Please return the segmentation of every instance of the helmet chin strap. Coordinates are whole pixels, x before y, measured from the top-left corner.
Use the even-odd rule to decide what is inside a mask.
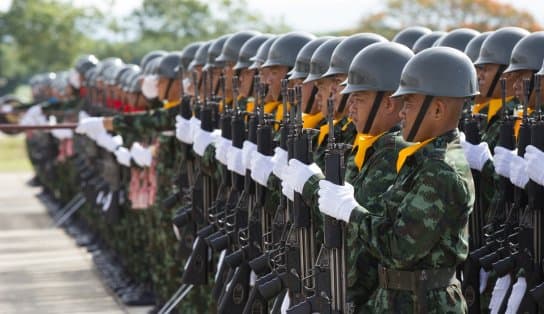
[[[420,127],[424,117],[426,114],[434,97],[432,96],[426,95],[425,98],[412,127],[406,140],[409,142],[413,142],[414,139]]]
[[[171,80],[170,78],[168,81],[167,89],[166,87],[163,97],[163,99],[169,100],[168,99],[168,97],[171,86],[173,82],[172,78]]]
[[[492,97],[494,91],[500,79],[500,77],[503,73],[507,66],[508,65],[504,65],[500,64],[498,69],[488,90],[486,97]]]
[[[315,85],[314,86],[313,84],[311,93],[306,105],[305,112],[303,112],[307,114],[311,112],[316,95],[317,95],[318,89]]]
[[[362,133],[367,134],[369,133],[374,121],[383,98],[385,93],[382,91],[378,92],[375,97],[368,117],[364,127]]]
[[[338,113],[342,113],[345,109],[347,102],[347,101],[349,98],[349,94],[343,94],[338,108],[337,111]]]

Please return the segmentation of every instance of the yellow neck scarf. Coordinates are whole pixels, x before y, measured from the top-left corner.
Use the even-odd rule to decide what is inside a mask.
[[[364,134],[358,134],[354,142],[354,149],[358,148],[354,158],[354,162],[360,171],[365,161],[366,153],[369,148],[373,146],[373,145],[385,132],[375,136]]]
[[[397,161],[396,166],[397,173],[399,173],[408,157],[413,155],[414,154],[419,150],[425,146],[435,138],[432,138],[419,143],[416,143],[401,150],[399,153]]]

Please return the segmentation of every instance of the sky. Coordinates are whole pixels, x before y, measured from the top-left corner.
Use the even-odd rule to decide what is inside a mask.
[[[247,0],[249,10],[255,10],[263,15],[270,16],[274,22],[283,17],[287,25],[297,30],[313,32],[324,32],[341,30],[352,27],[364,16],[379,11],[383,8],[383,0],[337,0],[333,1],[315,0]],[[498,0],[506,3],[510,3],[516,7],[527,10],[533,13],[542,26],[544,23],[544,0]],[[120,17],[126,15],[141,4],[142,0],[115,0],[111,13]],[[112,0],[71,0],[76,6],[95,6],[104,11],[109,11],[109,4]],[[8,9],[12,0],[0,0],[0,11]]]

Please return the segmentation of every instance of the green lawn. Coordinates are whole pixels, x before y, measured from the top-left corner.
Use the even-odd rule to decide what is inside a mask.
[[[24,139],[25,139],[24,134],[20,134],[16,136],[10,136],[0,133],[0,172],[14,172],[31,171],[32,168],[27,156]]]

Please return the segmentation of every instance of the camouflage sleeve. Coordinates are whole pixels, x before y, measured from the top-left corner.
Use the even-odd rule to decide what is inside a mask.
[[[304,201],[308,206],[318,208],[318,194],[317,192],[319,188],[319,181],[325,178],[323,174],[318,174],[310,177],[308,180],[304,185],[303,190],[301,194]]]
[[[493,201],[497,196],[496,194],[499,190],[499,176],[495,171],[494,166],[492,161],[487,161],[484,166],[480,174],[480,191],[479,200],[481,207],[484,212],[484,216],[486,220],[486,223],[490,223],[493,215],[492,205]]]
[[[400,269],[408,269],[423,258],[428,256],[439,240],[447,234],[447,227],[458,226],[461,220],[461,215],[468,215],[468,213],[460,213],[461,208],[466,208],[466,195],[470,193],[457,174],[448,166],[440,162],[427,161],[419,173],[409,191],[394,189],[388,191],[383,198],[386,203],[385,215],[375,215],[363,207],[356,208],[352,213],[350,218],[352,227],[357,229],[362,239],[373,253],[389,267]],[[387,207],[388,200],[399,198],[399,202],[393,202]]]
[[[152,116],[153,126],[152,126],[154,130],[162,131],[165,130],[171,130],[175,129],[175,116],[178,110],[177,107],[175,107],[168,109],[160,109],[153,112]]]

